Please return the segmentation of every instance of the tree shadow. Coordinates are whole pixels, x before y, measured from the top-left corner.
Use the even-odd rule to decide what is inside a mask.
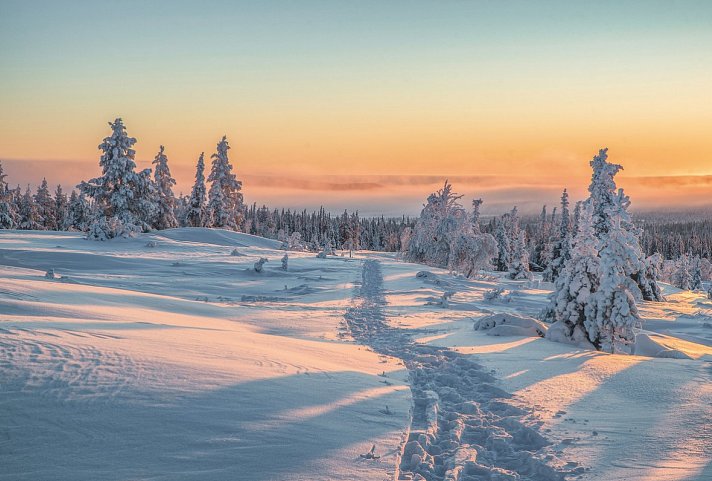
[[[388,389],[377,377],[355,372],[336,372],[325,375],[296,375],[245,382],[198,393],[124,392],[117,398],[98,398],[87,402],[53,398],[38,390],[9,386],[0,402],[0,479],[27,480],[47,479],[92,480],[164,479],[177,480],[207,479],[220,480],[331,479],[330,472],[334,470],[344,472],[374,469],[357,454],[369,451],[373,441],[387,434],[404,432],[408,412],[386,415],[378,411],[385,406],[405,406],[409,395],[407,388],[399,390]],[[395,452],[382,445],[380,465],[384,473],[395,464]]]

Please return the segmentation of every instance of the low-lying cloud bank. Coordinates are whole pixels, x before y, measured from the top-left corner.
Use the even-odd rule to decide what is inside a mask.
[[[497,214],[517,205],[523,213],[538,213],[544,203],[550,206],[557,205],[561,190],[567,187],[573,200],[587,197],[588,176],[563,178],[555,172],[529,172],[505,175],[300,175],[254,174],[243,172],[237,166],[237,174],[243,182],[246,201],[276,207],[313,209],[322,205],[334,212],[357,209],[364,215],[417,215],[427,195],[442,186],[445,179],[449,179],[457,191],[465,195],[463,204],[476,197],[484,198],[483,214]],[[647,210],[697,208],[712,203],[712,175],[656,176],[627,176],[623,173],[618,184],[632,197],[634,210]],[[60,182],[65,189],[70,189],[83,179],[88,179],[99,174],[98,166],[75,161],[2,160],[10,185],[36,186],[45,175],[52,186]],[[178,182],[176,192],[189,193],[194,174],[192,166],[176,165],[171,168]],[[139,162],[139,168],[149,167],[147,162]]]

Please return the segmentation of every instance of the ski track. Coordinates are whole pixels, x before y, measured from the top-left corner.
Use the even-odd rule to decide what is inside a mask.
[[[380,263],[375,260],[364,260],[362,268],[362,279],[357,284],[352,306],[344,316],[354,340],[370,347],[378,353],[401,359],[408,368],[413,400],[411,427],[403,446],[396,477],[401,480],[454,481],[515,480],[548,481],[562,480],[569,474],[580,474],[576,472],[559,470],[547,464],[542,448],[550,444],[534,427],[526,425],[523,420],[527,412],[506,402],[512,396],[494,385],[495,378],[468,356],[443,348],[414,343],[405,331],[389,326],[384,313],[385,301]]]

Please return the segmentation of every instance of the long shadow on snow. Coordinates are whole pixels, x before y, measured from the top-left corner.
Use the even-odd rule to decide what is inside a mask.
[[[246,382],[195,394],[156,392],[134,394],[124,391],[115,399],[100,398],[87,402],[54,399],[35,387],[3,385],[5,394],[0,399],[0,479],[27,480],[47,479],[76,481],[145,479],[164,480],[227,480],[264,481],[280,479],[332,479],[324,463],[337,450],[352,449],[351,470],[356,472],[360,467],[372,467],[357,455],[369,449],[373,439],[387,432],[402,431],[405,416],[387,416],[378,411],[384,404],[397,405],[407,393],[401,390],[365,400],[358,399],[359,389],[383,387],[378,377],[352,372],[336,372],[327,374],[296,375]],[[394,463],[394,454],[382,453],[385,470]]]

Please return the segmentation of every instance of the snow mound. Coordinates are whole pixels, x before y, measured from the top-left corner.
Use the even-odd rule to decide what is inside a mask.
[[[191,228],[190,227],[163,230],[155,237],[162,237],[176,241],[194,242],[202,244],[207,244],[223,246],[252,247],[258,247],[270,249],[279,249],[283,243],[279,241],[252,235],[223,229],[211,228]]]
[[[507,313],[498,313],[478,319],[474,324],[474,330],[483,331],[488,331],[487,334],[493,336],[514,336],[537,337],[545,337],[548,328],[541,322],[533,318]]]
[[[691,355],[678,348],[666,344],[665,337],[653,334],[643,333],[636,334],[634,349],[633,354],[643,356],[661,358],[686,359],[694,359]]]

